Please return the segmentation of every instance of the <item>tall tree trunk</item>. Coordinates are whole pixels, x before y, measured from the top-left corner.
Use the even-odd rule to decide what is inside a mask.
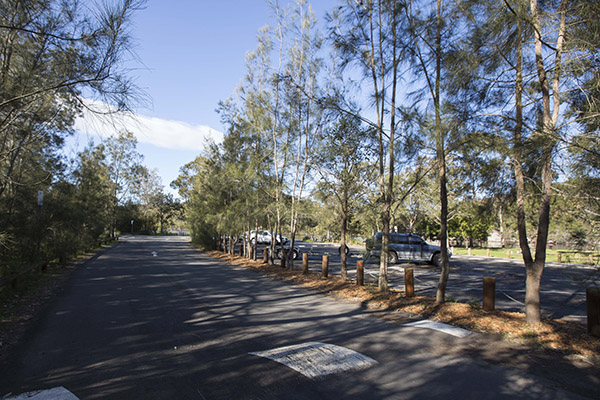
[[[383,234],[380,261],[379,290],[383,292],[388,291],[389,240],[391,213],[393,198],[394,167],[395,161],[394,156],[396,97],[398,74],[397,42],[397,3],[392,1],[391,8],[388,12],[390,27],[392,34],[391,44],[392,50],[392,60],[391,77],[392,81],[390,105],[390,130],[388,142],[388,160],[387,181],[383,163],[384,157],[383,144],[383,132],[385,109],[385,83],[386,67],[383,55],[383,38],[385,35],[382,31],[383,22],[382,19],[382,2],[379,0],[379,21],[378,25],[379,29],[379,54],[382,56],[380,69],[382,94],[380,99],[381,103],[380,116],[378,116],[378,123],[380,127],[380,174],[383,205],[382,216]]]
[[[517,22],[517,31],[519,38],[517,45],[516,58],[515,105],[515,110],[516,114],[515,127],[513,137],[513,166],[515,174],[516,189],[517,223],[519,242],[526,270],[529,270],[533,261],[527,238],[526,216],[525,209],[525,181],[523,169],[523,141],[522,137],[523,121],[523,105],[522,100],[523,84],[522,29],[522,22],[518,17]]]
[[[542,174],[542,195],[539,212],[535,260],[528,266],[526,262],[527,283],[525,300],[526,306],[526,319],[529,324],[537,324],[541,322],[540,290],[542,275],[545,267],[546,253],[550,219],[550,205],[552,193],[552,154],[557,142],[554,135],[560,107],[559,86],[562,50],[566,27],[565,6],[565,0],[561,1],[559,7],[560,23],[555,51],[554,73],[553,80],[554,109],[551,113],[551,100],[549,79],[544,65],[542,29],[536,0],[530,0],[531,19],[534,30],[534,38],[536,67],[542,101],[542,121],[541,132],[537,132],[542,144],[542,156],[541,160]]]
[[[448,206],[447,187],[447,177],[445,151],[445,139],[444,130],[442,126],[440,93],[441,77],[441,64],[442,50],[441,39],[442,33],[441,29],[442,21],[442,0],[437,0],[437,7],[436,48],[436,69],[434,102],[435,114],[436,154],[438,161],[438,169],[440,185],[440,238],[441,260],[441,271],[436,294],[436,304],[442,304],[445,300],[445,295],[449,274],[449,261],[447,244],[448,240],[447,233]]]

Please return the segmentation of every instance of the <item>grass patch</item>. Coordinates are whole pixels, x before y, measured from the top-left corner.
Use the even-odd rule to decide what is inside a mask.
[[[546,260],[548,262],[559,262],[559,256],[560,258],[560,262],[565,263],[583,264],[598,265],[600,261],[600,253],[594,252],[584,252],[573,250],[565,250],[547,249]],[[522,259],[521,251],[520,248],[471,248],[471,256],[485,256],[503,258],[508,258],[508,254],[510,251],[510,257],[514,259]],[[469,248],[455,247],[453,249],[453,254],[462,255],[469,255]]]

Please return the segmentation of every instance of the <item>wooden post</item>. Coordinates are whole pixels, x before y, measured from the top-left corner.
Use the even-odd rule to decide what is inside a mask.
[[[265,247],[263,253],[263,263],[268,263],[269,259],[269,248],[267,247]]]
[[[358,260],[357,263],[357,270],[356,277],[357,275],[357,280],[356,284],[360,286],[364,286],[364,261],[360,260]]]
[[[405,271],[405,293],[406,297],[414,297],[414,275],[413,268],[406,268]]]
[[[511,251],[509,250],[507,250],[507,258],[509,258],[510,260],[511,256]]]
[[[490,257],[490,251],[489,247],[486,251],[486,256],[489,257]]]
[[[472,254],[472,250],[469,246],[468,251],[468,256],[471,256]]]
[[[557,253],[557,262],[559,263],[563,262],[561,260],[561,253],[559,253],[561,252]]]
[[[593,254],[590,254],[589,257],[589,263],[592,265],[594,265],[594,258]]]
[[[309,272],[308,257],[308,253],[304,253],[302,254],[303,268],[303,274],[308,274]]]
[[[482,303],[484,311],[493,311],[495,308],[495,284],[496,278],[490,277],[484,277],[483,282],[483,299]]]
[[[588,287],[586,290],[587,316],[588,324],[588,333],[593,336],[600,337],[600,289],[596,288]]]
[[[323,255],[322,262],[322,276],[325,278],[329,277],[328,276],[328,269],[329,259],[329,255]]]

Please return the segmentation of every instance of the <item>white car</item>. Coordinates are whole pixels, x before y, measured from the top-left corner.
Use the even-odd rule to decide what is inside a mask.
[[[250,233],[250,242],[253,244],[257,243],[262,244],[270,244],[272,240],[271,232],[263,230],[258,230],[258,235],[254,229]],[[276,234],[276,244],[284,244],[288,242],[288,238]]]

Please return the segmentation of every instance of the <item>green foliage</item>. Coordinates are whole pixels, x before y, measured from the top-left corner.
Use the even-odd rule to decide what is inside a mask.
[[[488,218],[479,218],[475,215],[466,216],[456,217],[449,221],[449,233],[450,237],[459,238],[468,241],[469,247],[473,247],[473,240],[486,241],[490,232],[491,222]]]
[[[127,27],[133,12],[142,4],[137,0],[127,0],[105,3],[84,4],[75,0],[0,1],[0,275],[18,269],[19,265],[47,257],[67,257],[86,247],[104,233],[107,211],[107,195],[109,188],[103,150],[89,148],[83,152],[69,170],[69,162],[59,152],[66,137],[71,134],[72,125],[84,102],[83,95],[99,100],[120,110],[130,108],[134,87],[121,62],[130,49],[131,40]],[[44,193],[43,206],[37,204],[38,190]]]

